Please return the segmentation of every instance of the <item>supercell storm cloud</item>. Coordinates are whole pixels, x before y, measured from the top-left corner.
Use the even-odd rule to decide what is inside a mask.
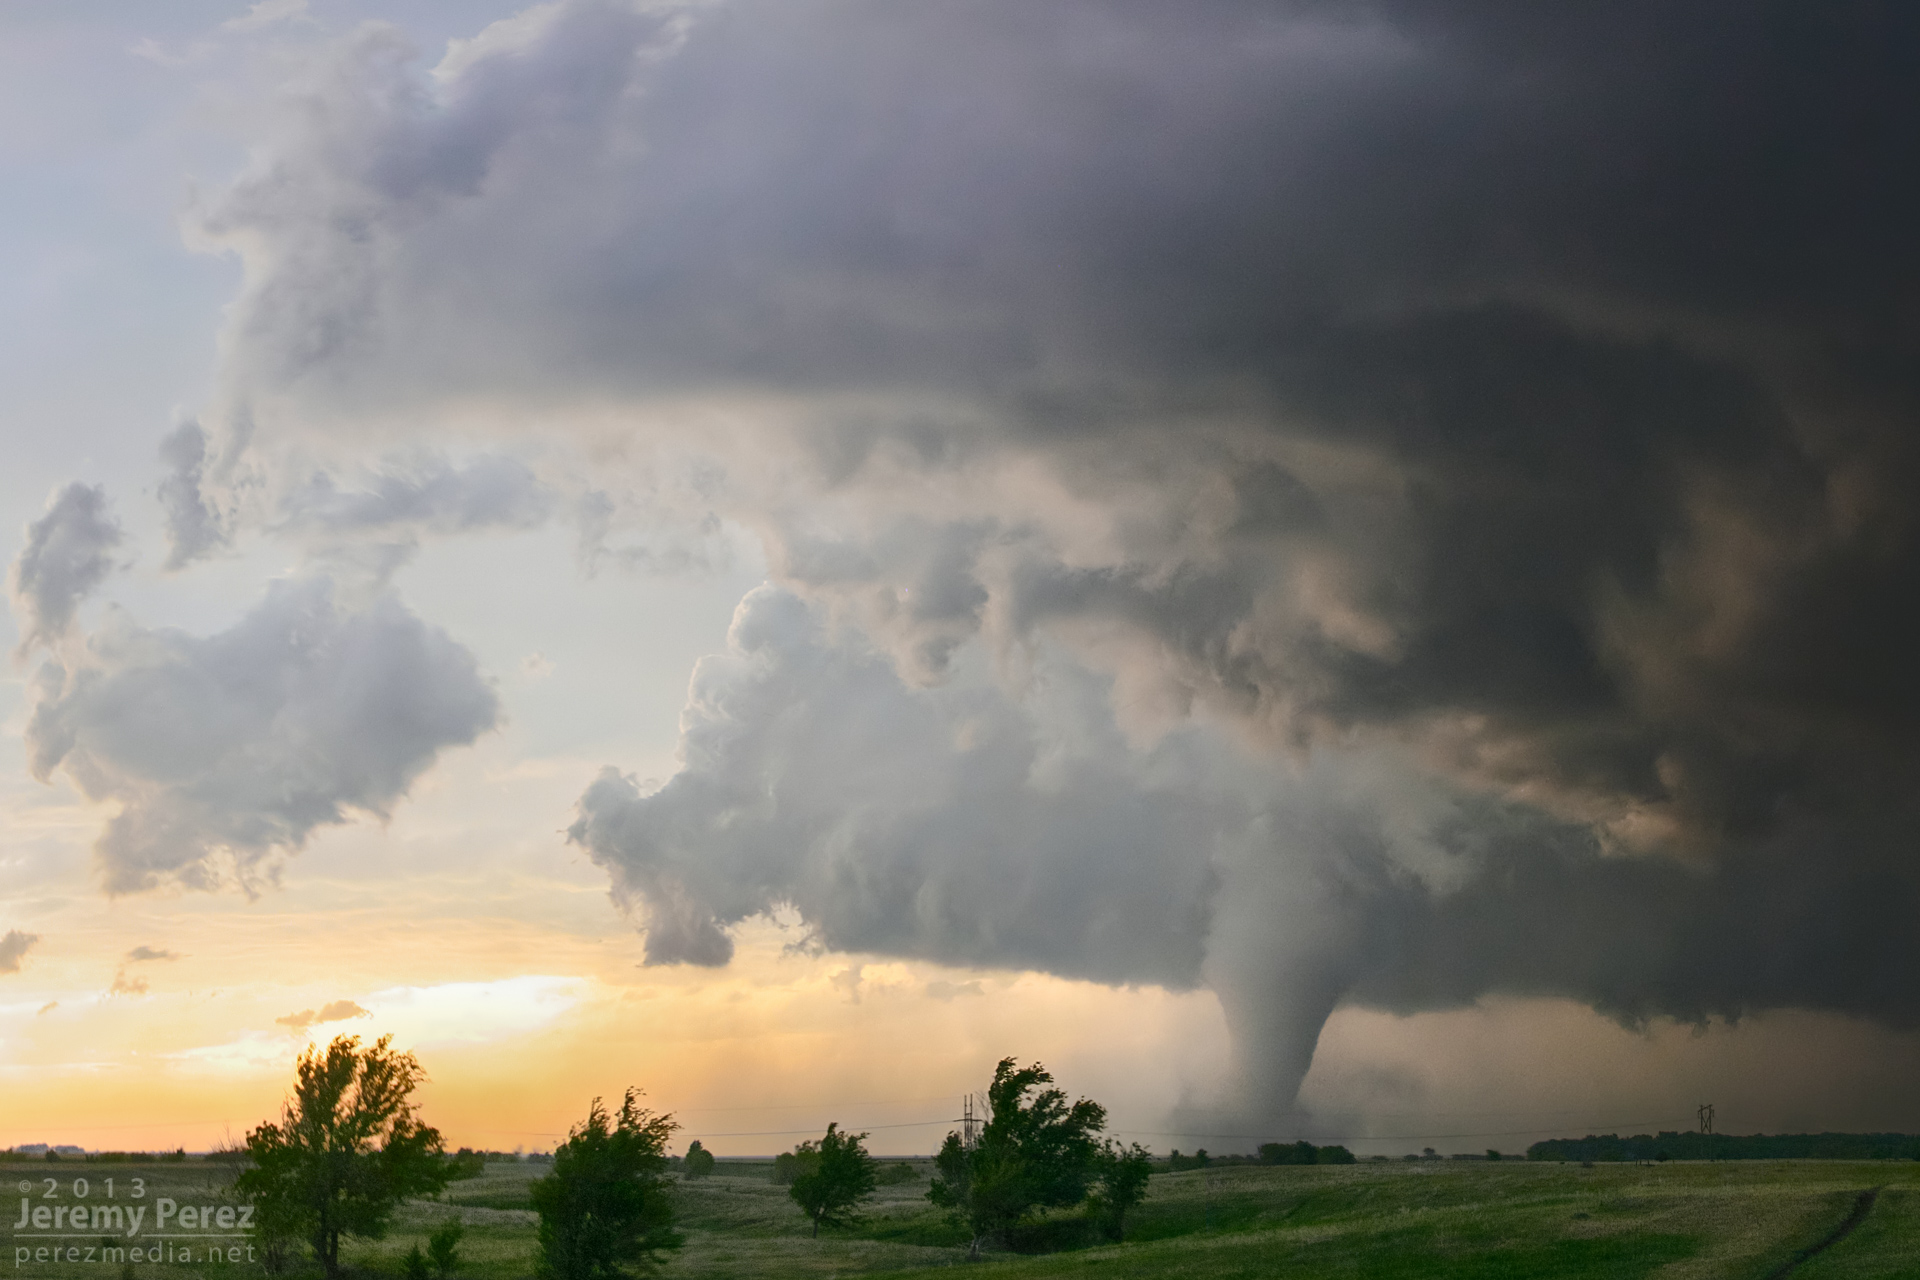
[[[774,571],[692,683],[677,776],[645,784],[619,760],[581,795],[570,836],[607,870],[658,963],[726,964],[731,925],[788,904],[832,948],[1218,991],[1233,1027],[1250,1116],[1286,1115],[1326,1015],[1344,1000],[1402,1011],[1460,1006],[1493,992],[1570,996],[1627,1022],[1801,1008],[1920,1023],[1916,769],[1920,732],[1916,414],[1920,412],[1919,16],[1869,3],[857,3],[563,4],[498,23],[430,65],[395,29],[370,25],[328,49],[262,124],[252,167],[191,212],[192,237],[241,256],[247,281],[226,330],[220,401],[168,447],[175,558],[188,562],[255,525],[341,561],[345,543],[577,520],[586,548],[622,521],[654,538],[750,530]],[[449,675],[444,708],[373,776],[320,798],[379,811],[436,751],[493,724],[485,689]],[[15,590],[37,635],[58,630],[98,566],[86,558],[18,569]],[[339,459],[378,448],[393,460],[361,489]],[[435,647],[411,615],[374,613],[366,625]],[[92,693],[43,702],[36,725],[82,714]],[[227,832],[196,791],[193,822]]]

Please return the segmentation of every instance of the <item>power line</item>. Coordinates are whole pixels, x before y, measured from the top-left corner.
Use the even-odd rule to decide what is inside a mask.
[[[801,1129],[762,1131],[744,1131],[713,1133],[701,1132],[698,1136],[715,1138],[745,1136],[787,1136],[797,1134],[813,1134],[821,1132],[820,1125]],[[952,1120],[939,1119],[920,1122],[910,1122],[870,1125],[848,1125],[843,1127],[849,1131],[927,1127],[955,1124]]]
[[[848,1106],[872,1106],[905,1105],[941,1101],[949,1095],[941,1094],[914,1098],[890,1100],[872,1100],[849,1103],[845,1102],[776,1103],[748,1106],[702,1107],[668,1107],[670,1114],[732,1112],[784,1109],[805,1109],[814,1108],[830,1110]]]

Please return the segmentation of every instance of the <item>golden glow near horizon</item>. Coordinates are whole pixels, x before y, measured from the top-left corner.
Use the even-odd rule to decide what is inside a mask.
[[[831,1120],[872,1128],[877,1151],[931,1151],[951,1114],[1005,1052],[1046,1059],[1070,1088],[1110,1101],[1137,1098],[1138,1123],[1158,1124],[1159,1101],[1208,1082],[1225,1053],[1225,1031],[1211,994],[1115,989],[1028,973],[959,971],[924,963],[818,953],[794,920],[747,922],[727,968],[640,967],[641,939],[608,901],[604,875],[551,836],[546,848],[483,834],[510,809],[562,814],[575,778],[563,770],[507,767],[492,743],[455,759],[387,826],[331,830],[286,869],[283,886],[250,902],[236,895],[179,894],[105,900],[90,884],[84,855],[101,817],[58,789],[8,787],[10,829],[67,847],[71,871],[22,921],[42,937],[20,972],[0,979],[0,1084],[17,1103],[0,1113],[0,1144],[71,1143],[93,1149],[207,1149],[276,1114],[301,1047],[337,1034],[386,1035],[418,1055],[432,1078],[421,1094],[424,1115],[457,1147],[549,1149],[597,1096],[613,1097],[632,1084],[722,1155],[780,1150]],[[365,1012],[298,1025],[335,1004]],[[128,959],[140,947],[161,957]]]
[[[837,1121],[871,1131],[879,1153],[926,1152],[1002,1053],[1045,1060],[1068,1089],[1108,1103],[1116,1131],[1164,1150],[1171,1109],[1206,1097],[1221,1083],[1228,1033],[1211,993],[1114,988],[1031,973],[971,972],[918,962],[819,953],[793,919],[748,921],[727,968],[640,967],[641,939],[608,901],[603,876],[560,843],[479,842],[509,808],[549,813],[574,781],[562,770],[508,768],[496,743],[450,761],[438,781],[387,826],[333,830],[287,869],[284,886],[255,900],[205,893],[106,900],[91,890],[82,858],[24,921],[44,937],[0,996],[0,1086],[13,1101],[0,1116],[0,1144],[72,1143],[91,1149],[207,1149],[276,1114],[300,1048],[336,1034],[391,1035],[429,1070],[422,1111],[455,1147],[550,1149],[595,1096],[614,1097],[631,1084],[719,1154],[767,1154]],[[1411,1017],[1344,1008],[1329,1023],[1301,1099],[1328,1136],[1350,1136],[1363,1150],[1476,1143],[1524,1148],[1540,1127],[1683,1123],[1684,1106],[1646,1092],[1649,1080],[1697,1082],[1737,1109],[1776,1107],[1801,1070],[1831,1060],[1804,1047],[1855,1037],[1865,1090],[1884,1097],[1887,1076],[1916,1064],[1915,1041],[1828,1016],[1781,1015],[1703,1034],[1678,1025],[1628,1031],[1566,1001],[1507,1000]],[[15,787],[7,793],[12,830],[83,851],[99,817],[55,790]],[[365,1012],[299,1026],[331,1005]],[[161,958],[128,959],[141,946]]]
[[[455,1146],[547,1150],[597,1097],[616,1097],[631,1084],[719,1154],[766,1154],[836,1122],[870,1130],[878,1153],[930,1152],[967,1091],[979,1088],[1003,1053],[1047,1062],[1066,1089],[1107,1103],[1119,1134],[1165,1150],[1175,1109],[1205,1104],[1222,1084],[1230,1043],[1212,993],[1113,988],[1034,973],[957,970],[922,962],[820,953],[794,919],[748,921],[727,968],[641,967],[642,938],[609,902],[605,877],[555,830],[596,758],[539,756],[512,730],[446,758],[384,827],[365,823],[327,830],[286,867],[283,884],[250,901],[237,894],[154,894],[108,899],[98,892],[87,852],[106,813],[17,773],[0,787],[9,863],[37,868],[36,893],[13,898],[10,920],[42,937],[19,972],[0,976],[0,1146],[42,1141],[102,1149],[209,1149],[276,1115],[301,1047],[336,1034],[393,1037],[428,1069],[422,1113]],[[1714,1094],[1726,1114],[1774,1115],[1813,1129],[1849,1123],[1843,1115],[1790,1112],[1794,1096],[1831,1097],[1804,1077],[1832,1069],[1831,1045],[1852,1043],[1859,1096],[1884,1100],[1920,1061],[1920,1042],[1834,1016],[1783,1013],[1705,1032],[1668,1023],[1633,1031],[1568,1001],[1509,999],[1407,1017],[1349,1007],[1329,1021],[1301,1098],[1319,1138],[1347,1138],[1363,1151],[1525,1144],[1552,1131],[1683,1126],[1692,1093]]]
[[[879,1153],[928,1152],[1001,1054],[1045,1060],[1068,1090],[1106,1102],[1122,1135],[1164,1150],[1173,1109],[1205,1101],[1221,1083],[1230,1045],[1212,993],[1113,988],[1034,973],[955,970],[932,964],[818,952],[794,919],[748,921],[727,968],[641,967],[642,939],[609,902],[604,875],[531,815],[563,813],[587,761],[522,758],[511,734],[450,757],[388,825],[332,829],[287,867],[283,885],[251,902],[233,893],[101,897],[85,854],[103,816],[64,789],[18,780],[0,789],[15,859],[58,852],[63,871],[13,917],[42,938],[20,971],[0,979],[0,1146],[42,1141],[102,1149],[209,1149],[276,1115],[300,1048],[333,1035],[392,1036],[428,1069],[422,1113],[455,1146],[548,1150],[596,1097],[615,1097],[630,1084],[723,1156],[782,1150],[832,1120],[871,1131]],[[1780,1014],[1704,1034],[1683,1025],[1627,1030],[1571,1002],[1513,999],[1408,1017],[1344,1008],[1330,1020],[1301,1097],[1322,1137],[1346,1136],[1363,1150],[1527,1144],[1545,1129],[1682,1125],[1687,1102],[1668,1086],[1715,1093],[1727,1111],[1772,1114],[1832,1058],[1809,1047],[1857,1040],[1861,1095],[1885,1098],[1892,1078],[1920,1063],[1917,1041],[1831,1016]],[[365,1014],[294,1026],[344,1001]],[[1808,1114],[1809,1128],[1845,1120]],[[128,959],[141,946],[164,957]]]

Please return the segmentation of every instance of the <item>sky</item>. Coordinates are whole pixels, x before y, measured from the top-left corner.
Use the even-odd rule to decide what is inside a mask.
[[[634,1086],[720,1155],[778,1151],[838,1120],[884,1153],[928,1152],[1002,1056],[1041,1061],[1145,1144],[1235,1150],[1303,1136],[1368,1152],[1510,1149],[1553,1135],[1685,1128],[1709,1101],[1721,1132],[1920,1130],[1920,864],[1920,528],[1916,528],[1920,20],[1879,4],[1326,0],[904,4],[865,0],[16,4],[0,13],[0,496],[9,608],[0,629],[0,1142],[206,1150],[273,1116],[306,1045],[389,1034],[427,1068],[422,1114],[455,1145],[550,1150],[593,1100]]]

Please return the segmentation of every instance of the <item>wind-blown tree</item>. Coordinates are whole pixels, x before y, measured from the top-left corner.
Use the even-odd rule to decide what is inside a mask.
[[[531,1199],[538,1216],[539,1273],[554,1280],[619,1280],[658,1263],[661,1251],[679,1247],[684,1239],[674,1229],[666,1144],[678,1126],[671,1116],[655,1114],[637,1105],[638,1090],[629,1088],[618,1112],[610,1115],[599,1098],[594,1099],[585,1122],[571,1129],[568,1140],[554,1151],[552,1172],[531,1185]]]
[[[969,1149],[957,1133],[950,1133],[935,1161],[939,1172],[928,1194],[933,1203],[950,1208],[973,1232],[969,1256],[977,1259],[988,1242],[1004,1240],[1008,1232],[1036,1210],[1074,1206],[1085,1200],[1100,1171],[1101,1144],[1096,1135],[1105,1126],[1106,1109],[1085,1097],[1069,1105],[1065,1093],[1050,1086],[1054,1078],[1038,1063],[1019,1069],[1011,1056],[998,1062],[988,1096],[990,1114],[975,1144]]]
[[[868,1135],[839,1133],[836,1123],[830,1123],[821,1140],[801,1143],[795,1150],[797,1173],[790,1186],[790,1195],[813,1222],[812,1235],[817,1238],[821,1225],[838,1226],[856,1221],[858,1205],[873,1194],[878,1179],[875,1163],[862,1144]]]
[[[1096,1161],[1097,1184],[1090,1196],[1090,1206],[1106,1235],[1115,1240],[1124,1239],[1124,1221],[1128,1212],[1144,1200],[1152,1168],[1152,1154],[1137,1143],[1124,1147],[1113,1141],[1102,1146]]]
[[[362,1051],[358,1037],[340,1036],[323,1051],[312,1045],[297,1060],[294,1092],[284,1105],[280,1123],[264,1123],[247,1134],[247,1152],[252,1165],[236,1179],[235,1192],[254,1203],[264,1257],[282,1262],[287,1238],[306,1239],[328,1277],[338,1277],[341,1236],[378,1238],[384,1234],[401,1199],[443,1189],[453,1174],[437,1130],[420,1122],[409,1096],[426,1075],[412,1054],[393,1052],[388,1036]]]

